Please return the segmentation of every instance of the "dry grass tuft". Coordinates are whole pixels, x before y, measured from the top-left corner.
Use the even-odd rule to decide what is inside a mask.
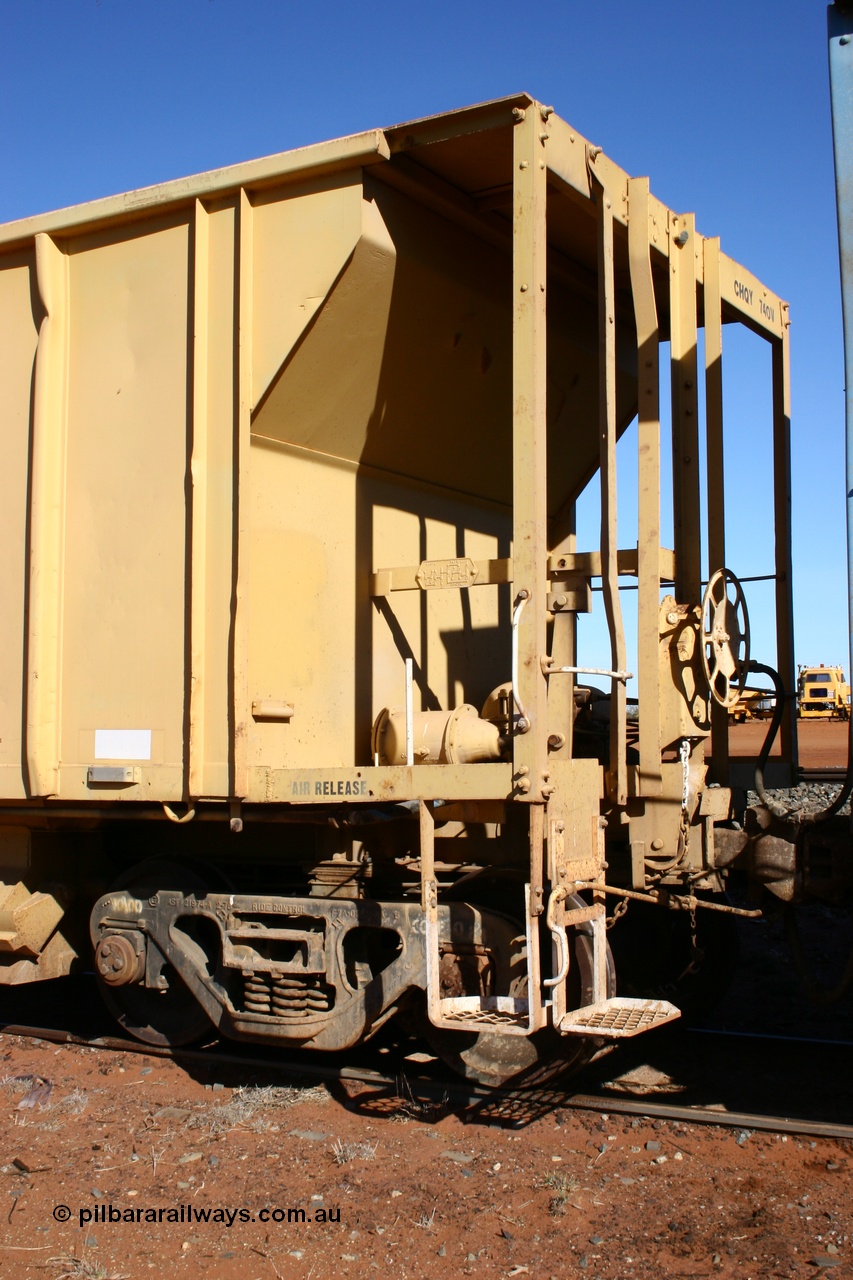
[[[449,1110],[449,1096],[446,1091],[439,1100],[416,1099],[406,1076],[401,1074],[397,1078],[397,1086],[396,1090],[398,1103],[395,1118],[402,1120],[413,1119],[429,1123],[436,1123],[445,1117]]]
[[[60,1256],[46,1260],[45,1266],[61,1268],[54,1280],[130,1280],[128,1273],[118,1273],[110,1272],[99,1263],[94,1263],[82,1258],[70,1256]]]
[[[275,1124],[276,1112],[283,1112],[297,1105],[308,1102],[318,1103],[328,1101],[329,1095],[324,1086],[303,1087],[291,1086],[246,1086],[236,1090],[228,1102],[212,1108],[205,1107],[187,1119],[187,1129],[206,1129],[211,1137],[239,1127],[258,1134],[267,1131]]]
[[[356,1159],[373,1160],[379,1145],[378,1140],[372,1143],[368,1141],[358,1142],[343,1142],[339,1138],[331,1149],[337,1164],[342,1165]]]
[[[551,1173],[544,1180],[542,1185],[550,1189],[555,1193],[549,1203],[549,1211],[552,1216],[559,1216],[565,1212],[573,1194],[577,1191],[580,1185],[577,1179],[564,1173]]]

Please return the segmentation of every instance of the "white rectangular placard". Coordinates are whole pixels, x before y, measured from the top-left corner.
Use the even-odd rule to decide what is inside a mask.
[[[96,729],[95,734],[95,758],[99,760],[150,760],[152,731],[148,729]]]

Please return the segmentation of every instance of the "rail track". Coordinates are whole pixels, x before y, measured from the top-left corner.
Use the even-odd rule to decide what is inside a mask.
[[[490,1089],[439,1073],[429,1064],[414,1060],[402,1050],[384,1049],[394,1070],[379,1070],[364,1064],[349,1067],[337,1061],[320,1062],[303,1058],[297,1063],[283,1061],[274,1052],[261,1049],[248,1054],[229,1051],[218,1041],[197,1049],[159,1047],[118,1036],[80,1034],[70,1030],[0,1021],[2,1035],[111,1052],[131,1053],[205,1066],[214,1074],[280,1076],[309,1086],[316,1083],[345,1088],[350,1082],[366,1086],[364,1097],[398,1096],[425,1118],[454,1111],[468,1122],[501,1124],[520,1128],[547,1112],[568,1109],[716,1126],[728,1128],[853,1141],[853,1124],[787,1113],[733,1109],[721,1103],[707,1104],[665,1102],[665,1095],[618,1093],[612,1081],[602,1081],[602,1086],[589,1093],[590,1074],[601,1076],[601,1065],[617,1056],[607,1053],[578,1078],[549,1086]],[[702,1033],[722,1043],[741,1039],[754,1044],[784,1042],[808,1053],[819,1047],[847,1055],[853,1046],[846,1042],[714,1032]],[[578,1092],[574,1085],[587,1086]]]
[[[832,766],[830,767],[799,768],[799,776],[801,783],[819,783],[824,782],[841,784],[846,776],[846,766]]]

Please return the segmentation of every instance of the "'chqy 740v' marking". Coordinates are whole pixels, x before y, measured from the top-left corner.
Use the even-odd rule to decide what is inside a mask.
[[[750,307],[753,302],[753,290],[741,282],[736,279],[734,282],[734,290],[735,296],[746,302]]]
[[[751,308],[754,304],[754,290],[735,278],[733,286],[735,296],[743,301]],[[763,299],[759,298],[758,305],[760,315],[772,323],[775,322],[775,307],[768,304]]]

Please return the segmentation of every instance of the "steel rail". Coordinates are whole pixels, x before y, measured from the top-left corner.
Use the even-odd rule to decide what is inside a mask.
[[[495,1107],[494,1118],[498,1120],[501,1106],[539,1106],[685,1122],[727,1128],[853,1141],[853,1126],[786,1116],[769,1116],[708,1106],[675,1105],[645,1098],[622,1097],[604,1093],[572,1093],[557,1087],[490,1088],[470,1084],[455,1078],[411,1080],[404,1068],[392,1076],[364,1067],[349,1068],[308,1063],[295,1064],[204,1049],[171,1048],[110,1036],[89,1038],[59,1029],[34,1027],[0,1022],[0,1033],[21,1038],[176,1060],[187,1060],[212,1066],[240,1066],[272,1071],[300,1081],[343,1082],[350,1081],[374,1086],[378,1090],[399,1089],[404,1080],[407,1094],[417,1102],[419,1096],[438,1099],[457,1108],[468,1107],[470,1121],[480,1109]]]
[[[757,1130],[812,1137],[826,1137],[838,1139],[853,1139],[853,1126],[785,1117],[767,1116],[744,1112],[735,1112],[708,1107],[678,1106],[642,1100],[629,1100],[604,1094],[586,1095],[579,1094],[567,1099],[560,1105],[577,1109],[682,1121],[748,1130]]]
[[[842,766],[830,766],[826,767],[807,768],[799,767],[799,783],[826,782],[838,782],[844,779],[846,772],[846,768]]]
[[[690,1026],[683,1029],[691,1035],[748,1040],[759,1042],[780,1042],[798,1045],[821,1046],[844,1048],[853,1048],[853,1041],[833,1039],[825,1037],[791,1035],[786,1033],[748,1031],[707,1027]]]

